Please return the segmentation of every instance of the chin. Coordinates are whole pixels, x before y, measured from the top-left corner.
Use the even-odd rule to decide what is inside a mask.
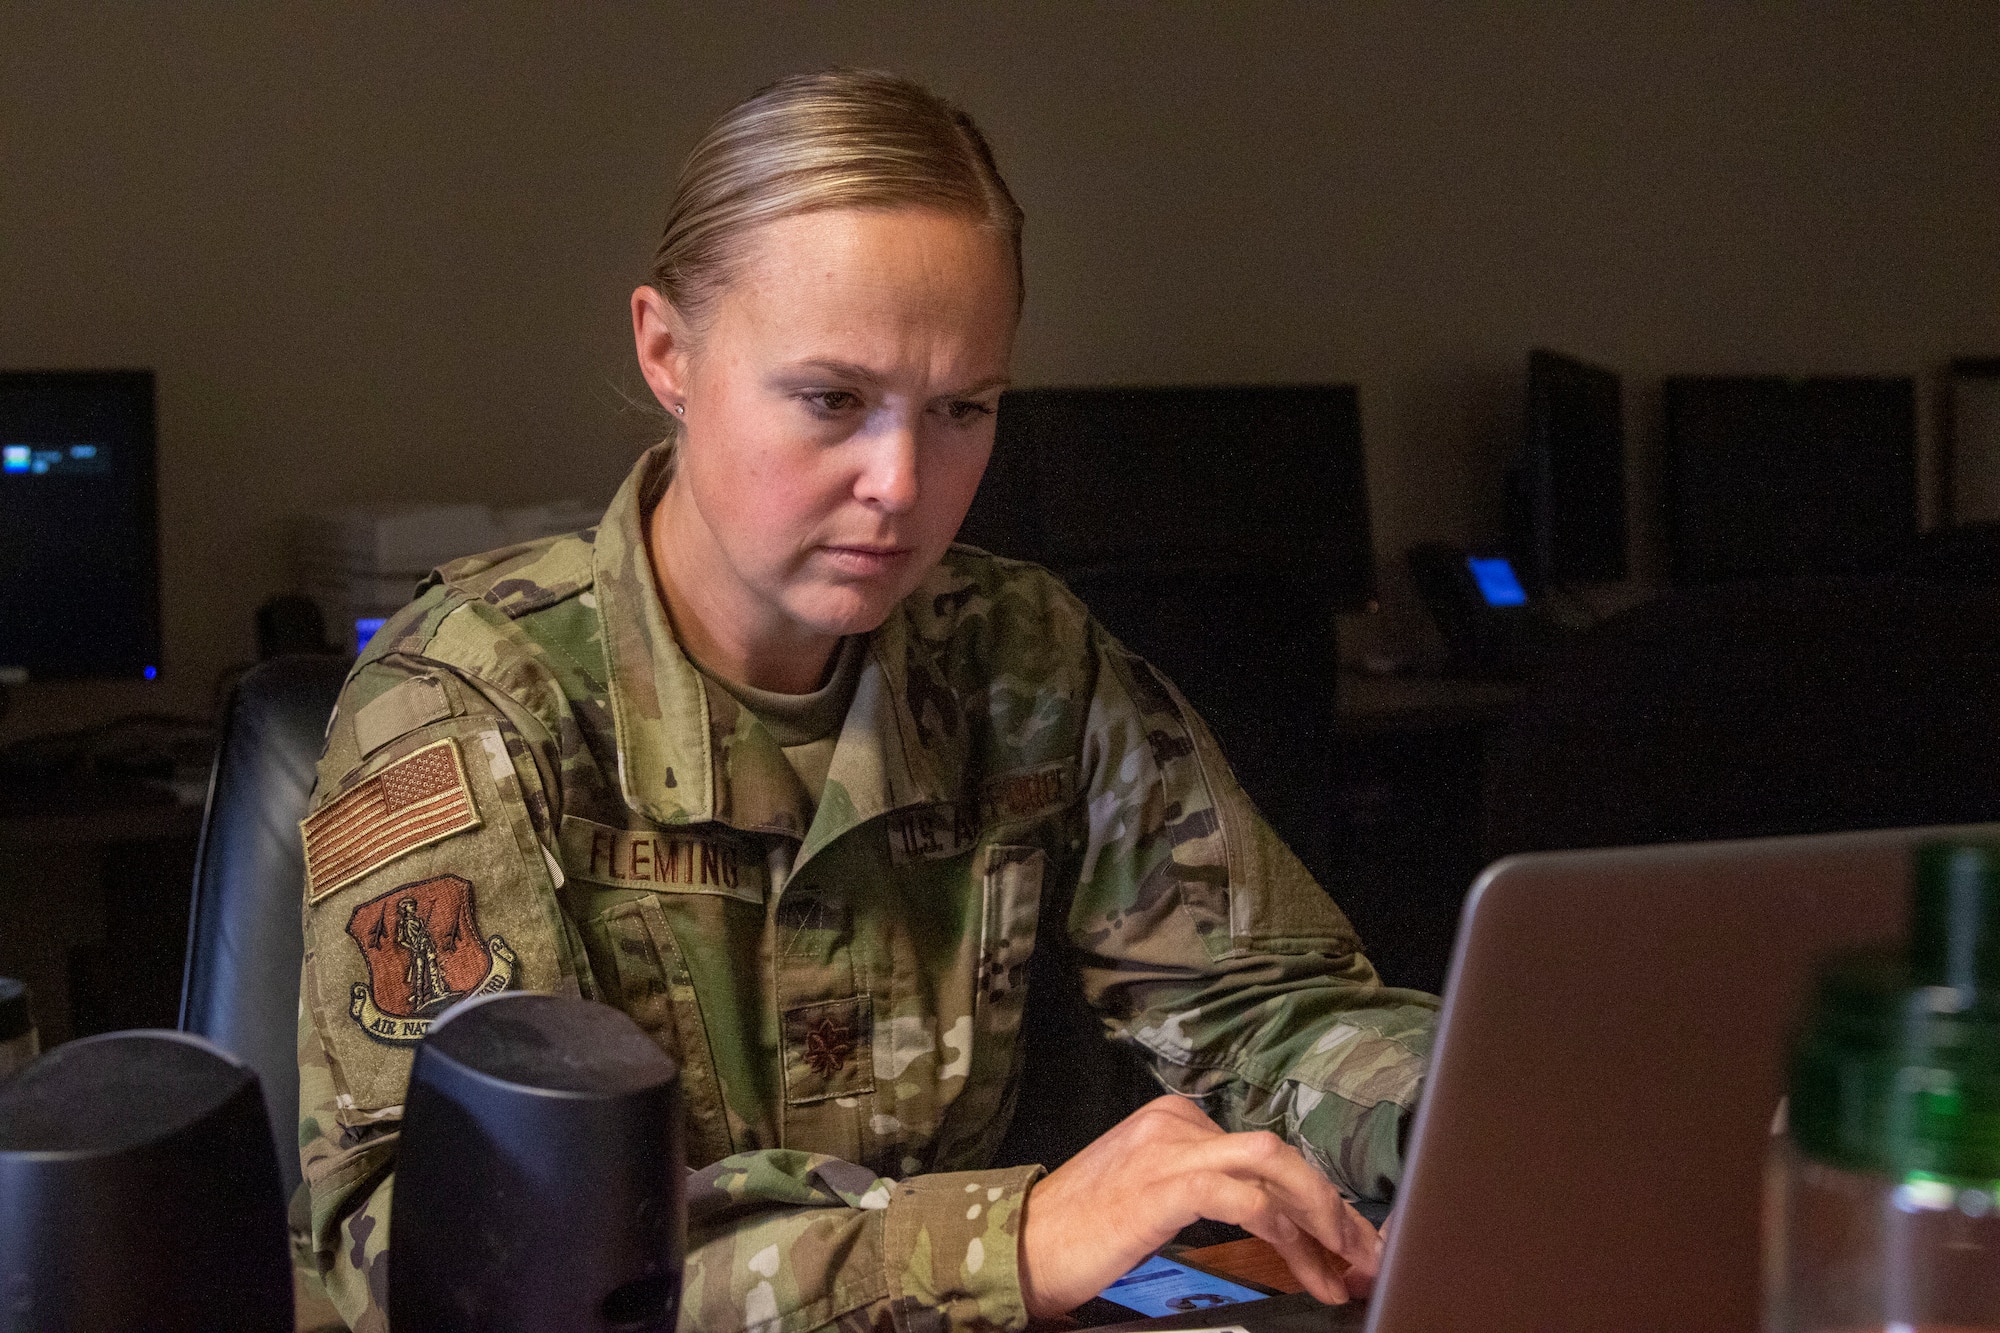
[[[902,599],[902,594],[871,596],[860,594],[860,590],[848,587],[826,590],[803,604],[787,607],[788,612],[795,622],[821,634],[841,636],[870,633],[882,625]]]

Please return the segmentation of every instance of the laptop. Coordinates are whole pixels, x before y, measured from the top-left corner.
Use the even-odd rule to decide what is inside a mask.
[[[1905,930],[1912,846],[1939,837],[2000,840],[2000,824],[1526,855],[1497,862],[1476,883],[1465,904],[1434,1057],[1381,1275],[1369,1305],[1327,1308],[1298,1295],[1117,1327],[1136,1329],[1242,1328],[1254,1333],[1354,1328],[1373,1333],[1544,1333],[1548,1330],[1757,1330],[1760,1320],[1760,1225],[1765,1157],[1786,1079],[1788,1043],[1819,957],[1830,950],[1899,940]]]

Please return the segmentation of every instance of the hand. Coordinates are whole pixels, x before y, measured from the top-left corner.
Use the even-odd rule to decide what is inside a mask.
[[[1375,1231],[1298,1151],[1273,1133],[1225,1133],[1189,1100],[1168,1094],[1148,1103],[1034,1186],[1027,1197],[1020,1243],[1021,1281],[1030,1318],[1058,1315],[1093,1297],[1200,1217],[1233,1223],[1270,1242],[1312,1296],[1335,1305],[1368,1293],[1379,1265],[1381,1243]]]

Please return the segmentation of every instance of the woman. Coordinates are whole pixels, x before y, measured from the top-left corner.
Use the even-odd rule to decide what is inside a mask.
[[[971,120],[915,84],[850,70],[781,81],[728,113],[689,158],[650,281],[631,299],[638,363],[677,429],[639,463],[596,530],[454,562],[372,642],[345,688],[305,832],[309,876],[301,1036],[303,1147],[314,1261],[351,1324],[379,1328],[396,1129],[411,1053],[433,1014],[465,992],[509,986],[577,993],[622,1007],[682,1063],[692,1166],[685,1327],[903,1326],[922,1307],[962,1327],[1014,1327],[1085,1301],[1197,1216],[1236,1222],[1271,1240],[1312,1292],[1341,1301],[1372,1278],[1380,1242],[1334,1187],[1380,1198],[1392,1188],[1435,1006],[1427,997],[1381,988],[1344,920],[1254,813],[1187,704],[1041,570],[950,545],[986,466],[1021,304],[1020,215]],[[1011,1113],[1026,972],[1039,930],[1068,932],[1087,997],[1171,1091],[1057,1170],[988,1167]],[[404,936],[433,940],[435,982],[418,991]]]

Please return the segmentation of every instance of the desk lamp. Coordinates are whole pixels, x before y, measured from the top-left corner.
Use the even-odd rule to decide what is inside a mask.
[[[131,1031],[73,1041],[50,1051],[0,1087],[0,1333],[58,1329],[68,1333],[288,1333],[294,1321],[283,1192],[258,1078],[251,1069],[200,1037],[168,1031]]]
[[[684,1171],[677,1068],[629,1017],[608,1006],[572,998],[505,991],[465,1002],[435,1022],[419,1048],[411,1071],[394,1183],[388,1287],[390,1326],[439,1333],[507,1333],[559,1329],[583,1333],[671,1333],[678,1304],[682,1256]]]

